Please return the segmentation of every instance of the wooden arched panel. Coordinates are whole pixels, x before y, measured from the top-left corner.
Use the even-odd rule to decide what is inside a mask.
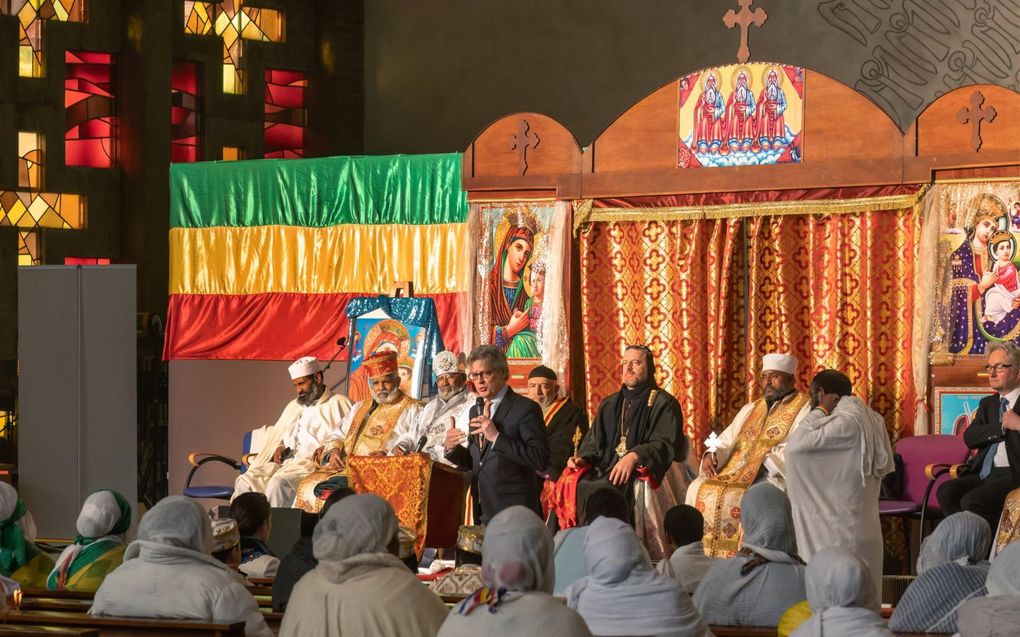
[[[527,190],[555,188],[562,197],[576,196],[579,192],[580,148],[571,133],[557,121],[547,116],[535,113],[519,113],[499,119],[479,134],[464,154],[464,185],[466,190]],[[563,192],[573,183],[573,192]]]
[[[917,140],[917,154],[919,158],[931,157],[939,164],[952,156],[957,161],[980,164],[999,161],[1020,162],[1020,94],[994,85],[983,84],[961,87],[940,97],[923,111],[916,122]],[[989,120],[994,109],[994,119]]]

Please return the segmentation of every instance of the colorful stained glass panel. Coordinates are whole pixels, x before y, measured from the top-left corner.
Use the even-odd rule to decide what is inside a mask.
[[[65,165],[108,168],[116,164],[116,144],[117,118],[115,113],[114,76],[113,55],[106,53],[66,51],[65,56],[66,69],[65,83]]]
[[[19,25],[19,76],[26,77],[40,78],[45,76],[44,40],[44,22],[52,20],[63,22],[85,22],[84,0],[0,0],[0,14],[17,16]]]
[[[174,63],[171,88],[171,162],[194,162],[201,160],[201,113],[200,84],[198,76],[198,63],[179,61]]]
[[[300,158],[305,156],[304,139],[307,117],[305,106],[305,91],[308,83],[303,72],[267,69],[265,73],[265,88],[264,157],[269,158]]]

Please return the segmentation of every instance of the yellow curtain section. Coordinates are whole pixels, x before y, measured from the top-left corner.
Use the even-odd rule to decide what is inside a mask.
[[[739,408],[745,393],[745,367],[744,344],[746,251],[741,220],[658,221],[593,224],[586,226],[580,237],[583,333],[588,413],[595,413],[600,402],[621,387],[621,353],[627,344],[646,344],[656,357],[659,384],[680,401],[684,419],[684,429],[698,450],[711,429],[726,425]]]
[[[192,228],[172,228],[170,234],[170,294],[253,294],[273,292],[318,293],[352,292],[383,293],[392,291],[395,281],[413,281],[417,293],[432,294],[467,291],[469,274],[460,263],[460,248],[466,240],[466,224],[396,225],[364,225],[351,224],[318,228],[282,226]]]
[[[760,217],[746,219],[749,242],[749,305],[747,333],[748,386],[752,385],[761,369],[761,355],[774,351],[790,352],[799,359],[798,386],[806,388],[815,372],[829,367],[846,373],[854,383],[854,391],[883,416],[894,438],[912,429],[916,399],[911,348],[913,325],[914,276],[921,219],[911,206],[895,210],[877,210],[855,214]]]

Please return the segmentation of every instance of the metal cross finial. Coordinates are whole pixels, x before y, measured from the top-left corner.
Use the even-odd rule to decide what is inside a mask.
[[[975,153],[979,151],[983,142],[980,129],[982,120],[991,123],[995,118],[997,113],[994,107],[990,105],[986,108],[982,108],[985,100],[983,94],[979,91],[974,91],[971,95],[970,100],[971,108],[964,107],[959,110],[957,114],[957,118],[961,124],[971,123],[971,145]]]
[[[532,132],[529,122],[522,118],[518,127],[518,132],[513,135],[510,142],[510,151],[517,150],[519,155],[519,169],[522,176],[526,174],[528,167],[527,154],[528,148],[537,149],[540,143],[541,139],[537,133]]]
[[[741,36],[740,46],[738,50],[737,56],[739,63],[746,63],[750,56],[750,51],[748,43],[748,32],[750,24],[761,28],[769,15],[761,8],[749,9],[754,0],[736,0],[741,8],[738,13],[731,9],[723,16],[723,21],[727,28],[731,29],[738,25],[740,26]]]

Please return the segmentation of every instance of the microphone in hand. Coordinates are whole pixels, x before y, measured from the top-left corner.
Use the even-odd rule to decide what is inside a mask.
[[[484,415],[485,405],[485,399],[480,396],[476,398],[475,404],[472,408],[470,415],[472,419]],[[471,438],[480,449],[484,443],[484,436],[480,433],[472,433]]]

